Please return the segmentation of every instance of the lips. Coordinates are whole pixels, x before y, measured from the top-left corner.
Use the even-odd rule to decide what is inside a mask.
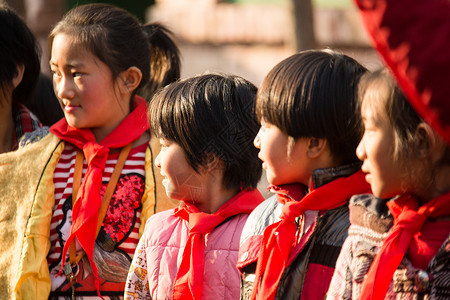
[[[262,168],[265,169],[267,168],[267,163],[262,159],[260,155],[258,155],[258,158],[261,160],[262,164]]]
[[[64,110],[69,113],[74,111],[80,108],[82,107],[79,105],[77,105],[69,103],[64,103]]]

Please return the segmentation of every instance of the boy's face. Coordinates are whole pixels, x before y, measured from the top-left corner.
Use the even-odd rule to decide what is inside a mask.
[[[372,191],[375,196],[382,198],[389,198],[401,193],[402,179],[400,169],[394,157],[394,131],[389,121],[387,116],[383,114],[383,105],[382,101],[376,101],[371,104],[372,97],[367,98],[367,92],[363,102],[361,112],[365,130],[363,137],[356,150],[357,157],[363,162],[362,170],[366,174],[366,180],[371,186]]]
[[[160,168],[161,174],[164,178],[162,182],[166,190],[167,196],[172,199],[194,202],[198,201],[203,191],[203,176],[195,171],[190,165],[186,159],[184,151],[178,143],[160,138],[161,150],[155,160],[155,165]]]
[[[263,162],[262,166],[265,171],[268,182],[272,185],[278,185],[294,183],[302,183],[308,185],[313,169],[307,156],[307,139],[300,138],[295,141],[293,145],[289,146],[289,136],[282,132],[277,126],[261,120],[261,128],[254,140],[254,144],[256,148],[260,149],[258,156]]]

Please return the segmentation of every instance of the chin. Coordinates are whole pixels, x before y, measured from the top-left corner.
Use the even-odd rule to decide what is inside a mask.
[[[398,195],[398,193],[385,191],[378,189],[372,189],[372,191],[373,195],[379,198],[384,199],[388,199],[393,197],[397,195]]]

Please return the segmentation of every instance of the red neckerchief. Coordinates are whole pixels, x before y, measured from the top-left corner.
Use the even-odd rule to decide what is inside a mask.
[[[51,132],[61,139],[74,145],[83,151],[88,164],[88,168],[81,185],[72,212],[72,225],[70,234],[64,245],[62,256],[62,267],[64,267],[65,259],[67,251],[72,239],[76,237],[88,257],[94,275],[96,279],[96,287],[99,292],[98,270],[93,260],[93,255],[98,218],[99,209],[101,204],[100,190],[102,185],[102,176],[110,148],[121,148],[131,143],[139,138],[149,127],[146,101],[141,97],[135,95],[133,110],[112,132],[99,143],[96,142],[95,137],[90,129],[78,129],[70,126],[64,117],[50,128]]]
[[[419,207],[418,200],[414,197],[410,195],[403,195],[397,199],[389,202],[387,204],[394,217],[394,225],[389,236],[385,239],[370,268],[362,287],[360,299],[384,299],[394,274],[405,254],[412,242],[417,241],[414,237],[419,234],[427,218],[434,217],[446,216],[450,215],[450,193],[447,193]]]
[[[209,214],[201,212],[194,205],[186,203],[184,207],[180,208],[176,208],[174,214],[181,219],[188,221],[189,225],[189,237],[183,253],[182,260],[173,285],[173,299],[200,299],[202,295],[204,266],[205,235],[211,232],[216,227],[230,217],[240,214],[249,214],[255,207],[261,203],[264,199],[260,192],[256,190],[242,191],[223,204],[215,214]]]
[[[364,172],[359,171],[350,176],[338,178],[316,189],[312,189],[307,195],[296,201],[286,197],[280,197],[284,199],[284,204],[280,218],[281,220],[267,227],[264,232],[256,269],[256,276],[251,299],[274,299],[279,281],[287,265],[289,254],[294,241],[297,229],[295,219],[308,210],[315,210],[324,211],[336,208],[346,204],[349,198],[355,194],[370,193],[370,186],[365,180]],[[291,185],[283,188],[288,191],[293,189]],[[299,195],[298,188],[294,192]]]

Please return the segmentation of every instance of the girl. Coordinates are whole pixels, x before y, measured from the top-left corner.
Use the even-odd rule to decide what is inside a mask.
[[[154,215],[148,220],[145,231],[136,250],[127,280],[125,295],[128,299],[239,299],[239,273],[236,267],[240,233],[248,215],[263,199],[256,186],[262,172],[256,150],[251,143],[259,128],[254,109],[256,87],[242,78],[235,76],[208,74],[171,84],[156,95],[150,107],[150,116],[153,130],[159,135],[162,149],[155,162],[164,177],[163,183],[168,197],[182,202],[180,207]]]
[[[256,108],[261,120],[261,129],[254,142],[263,164],[271,190],[277,195],[267,200],[255,209],[249,217],[242,233],[238,267],[243,274],[241,296],[245,299],[324,299],[340,249],[346,237],[348,222],[348,198],[369,189],[360,171],[360,164],[354,152],[361,136],[361,120],[355,109],[356,103],[356,85],[365,68],[349,57],[329,50],[319,51],[305,51],[287,58],[272,69],[263,81],[258,91]]]
[[[43,159],[48,159],[35,192],[33,206],[28,220],[19,269],[19,278],[15,288],[17,296],[29,299],[61,298],[69,296],[86,297],[100,294],[114,298],[123,295],[125,281],[134,251],[146,219],[157,210],[174,206],[159,196],[152,167],[152,152],[148,145],[149,137],[146,101],[134,93],[149,80],[150,55],[147,37],[136,19],[124,10],[105,4],[94,4],[78,7],[67,13],[50,34],[51,55],[50,64],[53,75],[54,89],[66,117],[50,128],[52,134],[41,140],[51,152],[42,153]]]
[[[33,131],[41,126],[39,120],[24,106],[31,104],[38,79],[40,71],[40,62],[39,60],[40,50],[36,41],[32,33],[26,25],[15,12],[3,3],[0,7],[0,64],[1,68],[0,79],[0,153],[17,150],[19,140],[25,133]]]
[[[449,148],[442,139],[427,123],[423,122],[409,104],[387,71],[381,70],[365,77],[361,82],[362,98],[361,111],[365,128],[365,132],[356,153],[363,162],[362,169],[366,174],[366,180],[370,183],[373,195],[381,199],[365,195],[356,196],[352,199],[350,208],[352,225],[349,230],[349,236],[342,249],[328,295],[328,299],[414,299],[418,297],[448,299],[450,295],[448,287],[450,275],[450,153]],[[394,197],[391,201],[383,200]]]

